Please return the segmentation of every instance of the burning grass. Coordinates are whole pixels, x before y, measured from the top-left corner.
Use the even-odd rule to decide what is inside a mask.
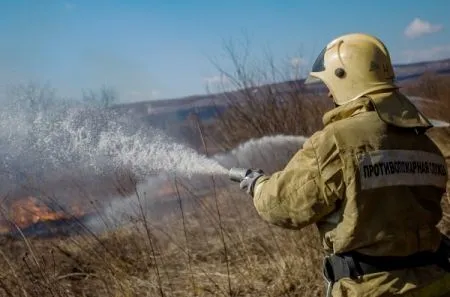
[[[215,187],[213,182],[208,195],[196,195],[184,184],[177,180],[164,186],[164,193],[175,193],[171,200],[167,200],[164,212],[160,209],[153,209],[150,215],[144,207],[138,208],[138,214],[120,228],[97,233],[83,227],[84,232],[69,237],[37,238],[19,235],[19,239],[6,236],[0,238],[0,296],[162,296],[324,296],[324,285],[321,274],[322,251],[315,227],[312,226],[300,231],[284,230],[265,223],[258,217],[248,196],[238,191],[235,184],[231,188]],[[254,130],[236,131],[237,127],[247,127],[245,110],[239,110],[239,116],[233,115],[232,121],[224,120],[221,125],[224,146],[253,137]],[[449,129],[433,129],[430,133],[447,156],[450,165]],[[447,77],[447,84],[429,80],[426,85],[429,91],[433,82],[439,90],[439,96],[431,99],[446,103],[450,97],[450,91]],[[444,216],[440,226],[444,233],[450,234],[450,205],[448,198],[443,200]],[[268,125],[271,133],[282,132],[291,129],[278,121]],[[430,109],[428,115],[444,120],[450,118],[450,109],[439,109],[439,115]],[[306,122],[310,116],[314,121],[321,117],[320,110],[302,115]],[[422,88],[405,90],[413,95],[427,95]],[[288,123],[294,125],[298,113]],[[281,109],[283,113],[289,110],[298,111],[300,109]],[[132,187],[128,184],[126,193],[130,193]],[[36,218],[31,216],[27,219],[35,222]],[[232,123],[228,131],[225,123]],[[279,109],[270,109],[269,115]],[[77,226],[87,223],[79,220]],[[38,221],[45,217],[40,215]],[[34,201],[33,208],[38,204]],[[270,122],[270,117],[264,116]]]
[[[56,238],[45,240],[38,238],[23,240],[2,239],[2,256],[0,260],[3,276],[0,280],[0,291],[7,296],[29,296],[238,296],[259,296],[298,295],[306,290],[318,295],[322,288],[321,279],[316,268],[320,266],[320,254],[319,243],[311,228],[302,232],[284,231],[261,222],[252,208],[251,200],[240,193],[224,190],[215,197],[192,197],[192,205],[186,205],[182,214],[180,207],[171,214],[158,221],[143,217],[137,218],[131,227],[123,228],[101,235],[87,234],[61,239]]]

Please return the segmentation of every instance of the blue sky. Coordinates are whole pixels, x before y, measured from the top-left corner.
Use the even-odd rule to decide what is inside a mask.
[[[421,0],[362,1],[288,0],[281,1],[247,0],[212,1],[194,0],[153,1],[81,0],[2,0],[0,6],[0,87],[31,80],[51,83],[61,96],[80,97],[82,89],[99,89],[104,83],[116,88],[122,101],[126,102],[176,97],[204,93],[207,82],[215,84],[218,73],[209,58],[217,58],[222,66],[227,67],[230,60],[223,58],[223,40],[242,40],[244,31],[249,37],[252,51],[257,55],[269,46],[275,58],[300,63],[305,70],[324,45],[338,35],[357,31],[373,34],[381,38],[389,47],[394,63],[401,63],[450,57],[450,0],[425,1]]]

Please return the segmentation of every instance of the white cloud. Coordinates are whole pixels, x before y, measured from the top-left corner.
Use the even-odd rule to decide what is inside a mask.
[[[423,20],[419,18],[415,18],[405,29],[404,33],[406,37],[413,39],[427,34],[431,34],[439,31],[443,29],[443,26],[439,24],[431,24],[430,22]]]
[[[403,52],[404,59],[405,59],[407,63],[416,62],[421,61],[436,60],[442,59],[450,57],[450,44],[445,45],[435,46],[433,47],[424,49],[416,50],[407,50]]]

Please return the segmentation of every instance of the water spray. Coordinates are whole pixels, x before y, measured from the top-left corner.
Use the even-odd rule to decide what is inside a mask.
[[[145,122],[131,115],[108,109],[94,107],[80,103],[67,104],[56,102],[38,110],[22,107],[13,98],[0,111],[0,167],[4,168],[0,174],[0,183],[6,185],[0,190],[0,194],[11,192],[13,197],[28,195],[28,188],[32,189],[35,196],[50,191],[65,208],[78,201],[73,196],[88,193],[90,198],[100,202],[101,215],[120,225],[130,218],[138,216],[133,201],[140,205],[144,200],[149,211],[153,208],[153,198],[158,195],[171,195],[170,191],[159,193],[159,189],[167,184],[171,176],[176,175],[178,179],[187,179],[193,190],[203,194],[210,186],[210,175],[218,176],[215,186],[227,186],[225,180],[228,176],[232,181],[239,182],[252,172],[251,168],[260,168],[266,172],[270,172],[284,165],[302,145],[307,138],[301,136],[287,135],[273,135],[245,141],[232,150],[214,155],[210,157],[203,155]],[[133,184],[135,180],[138,184],[141,200],[131,194],[135,190]],[[125,182],[123,191],[117,195],[116,182]],[[90,227],[95,227],[101,223],[92,221]],[[123,200],[123,195],[132,198]],[[128,177],[132,180],[128,186]]]

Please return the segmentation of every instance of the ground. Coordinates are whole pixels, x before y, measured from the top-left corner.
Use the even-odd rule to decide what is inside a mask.
[[[212,182],[208,191],[198,195],[189,191],[189,186],[181,183],[166,185],[162,192],[175,195],[162,212],[158,210],[149,213],[146,208],[118,228],[96,232],[81,229],[78,235],[45,238],[21,236],[14,238],[4,236],[0,238],[0,296],[84,296],[88,297],[119,296],[324,296],[324,283],[320,272],[323,255],[314,225],[300,231],[284,230],[265,223],[258,217],[249,198],[238,190],[235,183],[225,187]],[[450,128],[434,128],[429,133],[445,154],[450,165]],[[450,210],[449,197],[443,198],[444,216],[439,226],[444,233],[450,234]],[[450,109],[426,111],[443,120],[450,120]],[[224,141],[229,144],[253,136],[235,132]],[[425,87],[407,89],[418,96],[430,91],[431,83]],[[450,92],[439,89],[439,100],[448,106]],[[441,88],[448,85],[448,80],[440,86],[439,81],[434,83]],[[218,123],[223,132],[227,125]],[[272,129],[276,129],[276,125],[267,125]]]

